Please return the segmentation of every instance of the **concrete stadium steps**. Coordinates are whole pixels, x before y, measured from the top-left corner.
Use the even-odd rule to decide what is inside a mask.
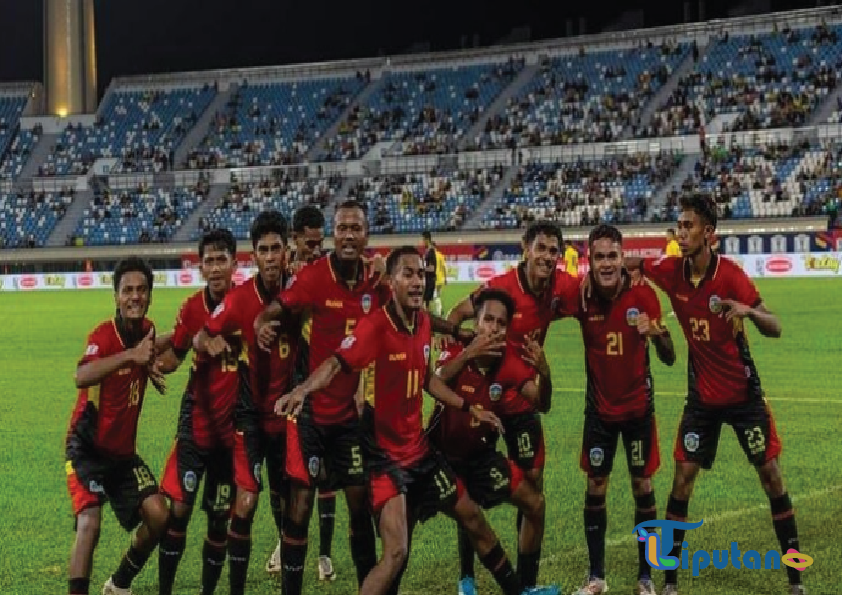
[[[77,191],[73,201],[67,210],[64,216],[55,227],[45,243],[46,247],[60,247],[65,246],[70,236],[76,231],[77,225],[83,216],[84,211],[90,204],[94,196],[94,191],[90,189],[83,191]]]
[[[185,221],[173,237],[171,242],[191,242],[193,231],[197,229],[200,219],[212,211],[225,196],[230,187],[230,184],[212,184],[207,197],[190,215]]]
[[[190,152],[204,139],[208,132],[209,127],[217,113],[223,111],[226,105],[238,88],[237,84],[232,84],[224,91],[219,91],[206,109],[201,115],[196,123],[187,134],[176,150],[174,156],[176,170],[182,168]]]

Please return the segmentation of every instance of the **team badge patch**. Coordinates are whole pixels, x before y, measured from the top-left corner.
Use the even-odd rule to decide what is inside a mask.
[[[722,310],[722,306],[720,297],[716,295],[712,295],[709,300],[709,307],[711,312],[715,314],[719,314]]]
[[[372,302],[371,296],[368,294],[362,295],[361,304],[364,313],[368,314],[371,308]]]
[[[308,469],[310,476],[314,478],[318,477],[320,469],[320,461],[318,457],[314,456],[310,458],[308,465]]]
[[[700,440],[698,434],[691,432],[685,434],[684,439],[684,446],[687,452],[696,452],[699,447]]]
[[[192,470],[186,472],[183,479],[183,483],[184,487],[187,492],[192,493],[196,490],[197,480],[196,474]]]
[[[498,401],[502,396],[503,391],[501,384],[495,383],[490,386],[489,391],[489,396],[492,401]]]
[[[591,466],[597,467],[601,466],[604,460],[604,452],[602,448],[598,447],[595,447],[590,450],[589,457],[590,462]]]
[[[626,313],[626,321],[629,326],[636,327],[638,323],[638,319],[641,312],[636,308],[629,308]]]
[[[429,361],[430,355],[431,350],[429,345],[425,345],[423,349],[424,351],[424,357],[425,361]]]

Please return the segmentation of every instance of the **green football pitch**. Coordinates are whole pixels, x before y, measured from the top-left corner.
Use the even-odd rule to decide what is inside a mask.
[[[73,372],[90,329],[113,312],[113,298],[109,292],[0,293],[0,321],[5,339],[0,346],[5,373],[0,378],[0,432],[5,440],[0,455],[2,474],[0,497],[0,593],[65,593],[66,567],[73,536],[73,520],[64,476],[64,438],[75,395]],[[816,561],[803,575],[809,593],[838,593],[842,586],[842,550],[839,546],[842,486],[839,428],[842,421],[842,399],[838,392],[842,285],[834,279],[758,280],[766,302],[782,319],[783,337],[775,342],[752,334],[753,350],[784,445],[782,464],[789,491],[795,502],[802,549]],[[587,560],[582,519],[585,479],[578,466],[584,406],[583,350],[577,324],[563,320],[552,327],[545,347],[553,367],[555,392],[553,410],[544,419],[547,448],[546,482],[547,522],[540,578],[543,583],[558,582],[568,594],[586,578]],[[714,470],[701,474],[690,509],[690,521],[704,520],[704,526],[687,534],[691,551],[725,549],[735,540],[742,551],[778,549],[766,499],[732,432],[725,430]],[[404,580],[403,592],[455,594],[458,571],[454,524],[441,516],[417,528],[409,568]],[[660,518],[663,514],[673,472],[671,452],[686,385],[686,345],[674,318],[667,318],[680,356],[672,369],[653,359],[662,466],[654,481]],[[612,593],[633,593],[636,586],[637,552],[632,536],[633,504],[623,458],[618,459],[608,501],[607,579]],[[137,449],[159,476],[172,442],[187,367],[170,378],[165,398],[150,390],[146,396]],[[680,572],[682,593],[786,593],[786,572],[709,567],[694,579],[688,570]],[[320,586],[317,578],[318,530],[314,515],[304,593],[356,593],[357,587],[348,548],[345,506],[340,501],[333,552],[338,578],[334,583]],[[279,593],[280,587],[263,569],[277,539],[265,495],[255,523],[248,592]],[[129,540],[106,507],[102,536],[96,556],[91,588],[98,591],[117,564]],[[205,520],[198,510],[190,527],[189,542],[175,586],[177,593],[199,592],[200,556]],[[170,329],[178,306],[189,290],[156,290],[150,314],[162,331]],[[514,510],[505,505],[488,514],[512,558],[516,554]],[[136,593],[157,593],[157,558],[155,554],[132,586]],[[471,289],[467,285],[450,285],[444,295],[448,308]],[[479,589],[495,594],[497,587],[477,562]],[[227,570],[217,591],[227,592]],[[655,572],[656,586],[662,588],[662,574]]]

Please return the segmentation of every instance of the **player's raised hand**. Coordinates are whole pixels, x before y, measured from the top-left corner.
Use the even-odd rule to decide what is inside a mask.
[[[538,341],[525,334],[523,348],[523,359],[537,370],[540,374],[549,374],[550,370],[543,347]]]
[[[640,270],[641,269],[634,269],[629,271],[631,282],[630,286],[636,286],[646,284],[645,279]]]
[[[469,411],[474,419],[478,422],[488,424],[494,427],[498,432],[503,433],[503,425],[499,418],[492,412],[475,406],[471,406]]]
[[[379,273],[383,277],[386,273],[386,261],[382,255],[376,252],[371,258],[365,257],[363,259],[366,264],[370,265],[371,269],[371,274]]]
[[[723,308],[726,320],[730,322],[733,318],[742,319],[748,316],[753,309],[747,305],[731,299],[726,299],[721,301],[721,304]]]
[[[301,410],[304,402],[305,394],[297,388],[278,399],[275,405],[274,411],[277,416],[288,416],[297,417]]]
[[[640,313],[637,318],[637,329],[640,335],[647,337],[660,335],[661,331],[655,323],[650,318],[647,313]]]
[[[474,340],[476,336],[476,332],[471,329],[461,327],[457,327],[454,339],[464,345],[468,345]]]
[[[209,338],[206,344],[206,351],[209,356],[216,357],[226,352],[231,353],[231,348],[223,336],[216,336],[215,337]]]
[[[153,326],[147,334],[132,350],[132,360],[139,365],[151,365],[156,356],[155,341],[155,330]]]
[[[257,327],[256,332],[257,343],[260,348],[265,351],[271,351],[273,343],[277,337],[277,329],[280,325],[280,321],[274,320]]]
[[[160,371],[161,361],[154,361],[156,362],[148,367],[148,378],[158,393],[162,395],[166,394],[166,382],[165,375]]]
[[[488,356],[495,357],[501,357],[506,346],[506,340],[505,335],[495,334],[480,334],[473,338],[467,349],[470,353],[470,357],[473,358]]]

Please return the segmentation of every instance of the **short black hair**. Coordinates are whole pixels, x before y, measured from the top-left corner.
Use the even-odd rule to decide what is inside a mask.
[[[388,275],[392,276],[395,272],[401,257],[408,255],[416,256],[421,258],[421,256],[416,248],[408,245],[404,245],[393,249],[389,254],[386,261],[386,268]]]
[[[473,303],[475,314],[478,315],[485,303],[491,301],[497,301],[503,304],[507,313],[507,320],[511,321],[515,313],[516,308],[513,298],[504,290],[497,288],[485,288],[474,296]]]
[[[366,205],[354,199],[347,199],[340,203],[335,209],[335,213],[343,209],[357,209],[361,210],[367,219],[368,214],[368,210]]]
[[[232,257],[236,257],[237,251],[237,245],[236,240],[232,232],[225,228],[218,228],[205,233],[199,241],[198,252],[200,259],[203,258],[205,251],[210,248],[227,251]]]
[[[531,244],[540,233],[549,237],[555,237],[558,239],[559,245],[563,244],[563,236],[560,226],[553,222],[545,220],[543,221],[537,221],[529,225],[524,236],[524,240],[527,245]]]
[[[588,241],[589,246],[592,246],[594,242],[600,239],[608,239],[614,242],[621,244],[623,239],[622,234],[619,229],[614,226],[607,224],[599,224],[590,231]]]
[[[675,229],[673,228],[669,228],[666,230],[668,234],[675,235],[676,233]]]
[[[322,211],[313,205],[305,205],[297,210],[294,214],[292,228],[294,233],[303,233],[305,228],[316,229],[323,229],[325,224],[325,219]]]
[[[151,268],[142,258],[135,256],[130,256],[118,262],[113,275],[113,284],[115,293],[119,292],[120,284],[123,276],[128,273],[137,272],[141,273],[145,276],[149,292],[153,289],[154,276]]]
[[[709,194],[699,193],[688,194],[680,198],[680,206],[682,210],[690,210],[695,212],[702,220],[705,225],[709,225],[716,229],[718,220],[716,203]]]
[[[250,232],[253,248],[256,248],[260,239],[269,234],[278,234],[281,238],[283,243],[286,244],[288,231],[287,221],[281,213],[275,210],[268,210],[260,213],[254,220],[251,226]]]
[[[422,237],[424,240],[432,242],[432,237],[431,232],[427,230],[422,233]]]

